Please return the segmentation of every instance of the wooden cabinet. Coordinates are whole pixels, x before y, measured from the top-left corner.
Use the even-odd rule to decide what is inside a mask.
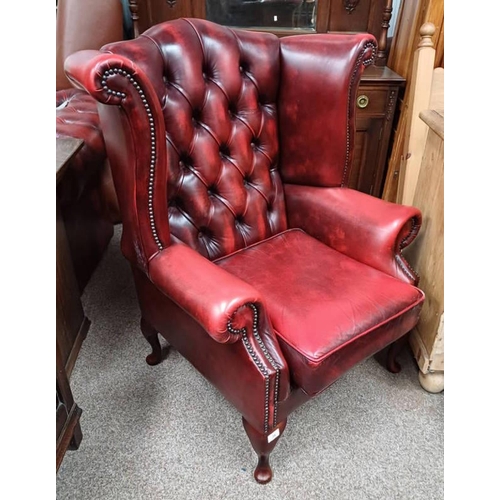
[[[76,361],[78,353],[89,329],[90,322],[84,313],[80,297],[80,293],[76,277],[63,218],[59,207],[59,203],[57,199],[56,228],[56,295],[57,343],[61,356],[61,360],[69,378]],[[83,140],[67,137],[58,137],[56,141],[56,183],[61,182],[65,175],[69,162],[83,145]]]
[[[357,93],[356,106],[356,132],[354,148],[353,163],[348,183],[349,187],[380,197],[383,189],[386,171],[386,162],[391,135],[393,127],[395,107],[404,79],[386,67],[372,67],[367,68],[363,76]]]
[[[75,402],[73,396],[68,379],[59,346],[56,346],[56,471],[59,469],[67,449],[78,449],[82,439],[82,434],[79,420],[82,411]]]
[[[423,221],[421,233],[409,249],[406,258],[421,276],[419,287],[427,294],[419,322],[410,337],[410,342],[420,370],[419,379],[423,388],[430,392],[441,392],[444,388],[444,223],[444,109],[430,109],[420,112],[420,118],[429,128],[416,188],[412,203],[422,211]]]
[[[155,24],[183,17],[206,18],[205,0],[129,0],[130,7],[134,24],[134,31],[136,36]]]
[[[251,27],[255,29],[272,31],[280,36],[308,33],[347,32],[370,32],[378,39],[377,66],[385,66],[387,59],[387,35],[391,20],[393,0],[238,0],[129,0],[136,36],[155,24],[181,17],[189,17],[213,20],[214,12],[223,8],[226,12],[244,8],[252,17],[253,22],[243,24],[238,22],[241,18],[229,16],[227,24],[236,27]],[[311,23],[301,23],[297,20],[305,16],[310,17]],[[289,12],[288,20],[282,21],[281,12]],[[256,11],[261,12],[261,17],[255,16]],[[216,4],[220,9],[215,9]]]
[[[403,204],[415,206],[422,212],[422,227],[415,241],[404,252],[404,256],[411,266],[420,276],[419,286],[426,295],[418,323],[410,335],[410,343],[419,368],[419,379],[423,388],[430,392],[441,392],[444,388],[444,68],[434,67],[437,53],[431,41],[436,29],[432,23],[424,23],[419,29],[420,37],[413,58],[412,76],[405,98],[407,105],[405,112],[407,120],[400,152],[402,160],[399,164],[399,182],[397,194]]]
[[[301,29],[269,26],[270,20],[276,18],[281,22],[279,11],[273,16],[261,6],[263,27],[248,28],[263,31],[270,31],[279,36],[313,33],[322,33],[339,31],[366,32],[374,34],[378,41],[378,51],[375,65],[368,68],[363,74],[357,97],[355,150],[353,157],[353,165],[348,183],[349,187],[377,196],[381,197],[385,180],[387,156],[393,128],[395,106],[405,79],[385,66],[386,58],[387,34],[392,11],[392,0],[301,0],[297,2],[285,0],[289,3],[296,3],[302,12],[313,12],[314,20],[314,27]],[[181,17],[207,18],[206,2],[211,0],[129,0],[135,27],[136,36],[155,24]],[[242,2],[238,0],[212,0],[227,3]],[[294,24],[296,15],[290,17],[290,24]],[[271,6],[280,2],[266,2]],[[306,9],[305,4],[314,6]],[[253,2],[245,2],[249,5]]]
[[[76,278],[74,271],[64,224],[59,207],[58,199],[56,197],[56,471],[59,467],[67,449],[77,449],[82,439],[82,434],[79,422],[82,411],[75,403],[69,382],[69,377],[82,342],[86,335],[90,324],[84,313]],[[64,176],[69,162],[83,145],[83,141],[79,139],[61,137],[56,139],[56,184],[60,182]]]

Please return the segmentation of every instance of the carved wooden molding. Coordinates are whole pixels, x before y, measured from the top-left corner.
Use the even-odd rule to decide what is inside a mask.
[[[391,120],[395,109],[395,106],[397,94],[397,89],[392,89],[394,90],[391,90],[389,95],[387,108],[386,115],[386,120],[389,121]]]
[[[138,1],[136,0],[129,0],[129,6],[133,23],[134,32],[134,36],[136,39],[139,35],[139,28],[138,23],[139,19],[138,10]]]
[[[360,0],[343,0],[344,7],[346,11],[350,14],[354,11],[359,3]]]
[[[377,59],[375,64],[378,66],[384,66],[386,62],[387,58],[387,41],[388,31],[392,15],[393,5],[392,7],[393,1],[391,0],[386,0],[386,4],[384,8],[382,21],[381,28],[381,33],[378,39],[378,48]]]

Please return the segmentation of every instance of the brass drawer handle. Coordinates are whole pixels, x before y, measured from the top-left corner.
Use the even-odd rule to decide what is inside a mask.
[[[357,107],[361,109],[363,109],[367,107],[369,103],[369,99],[367,95],[359,95],[357,99]]]

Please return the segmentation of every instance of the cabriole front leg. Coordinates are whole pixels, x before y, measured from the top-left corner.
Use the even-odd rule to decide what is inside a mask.
[[[146,361],[149,365],[153,366],[159,364],[167,356],[168,348],[163,352],[161,345],[159,341],[159,335],[158,331],[151,326],[144,318],[141,318],[141,330],[144,336],[152,348],[152,352],[146,357]]]
[[[273,475],[269,460],[269,455],[273,450],[285,429],[287,420],[285,419],[276,425],[276,426],[270,433],[265,434],[251,426],[243,417],[242,419],[244,428],[248,436],[252,446],[258,457],[258,463],[254,473],[254,477],[257,482],[261,484],[265,484],[271,481]]]

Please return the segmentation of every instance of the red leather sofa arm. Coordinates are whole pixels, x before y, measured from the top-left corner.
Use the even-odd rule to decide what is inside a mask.
[[[234,332],[242,326],[243,317],[239,317],[243,307],[252,304],[262,308],[260,294],[250,285],[219,267],[189,247],[182,244],[173,244],[157,254],[149,263],[149,277],[158,289],[170,298],[199,323],[213,339],[220,343],[232,343],[240,339],[240,334]]]
[[[329,246],[359,261],[413,285],[418,285],[418,274],[410,267],[400,251],[413,241],[421,227],[421,213],[417,208],[391,203],[352,189],[339,187],[331,188],[291,185],[287,184],[285,190],[287,213],[290,227],[298,227]]]

